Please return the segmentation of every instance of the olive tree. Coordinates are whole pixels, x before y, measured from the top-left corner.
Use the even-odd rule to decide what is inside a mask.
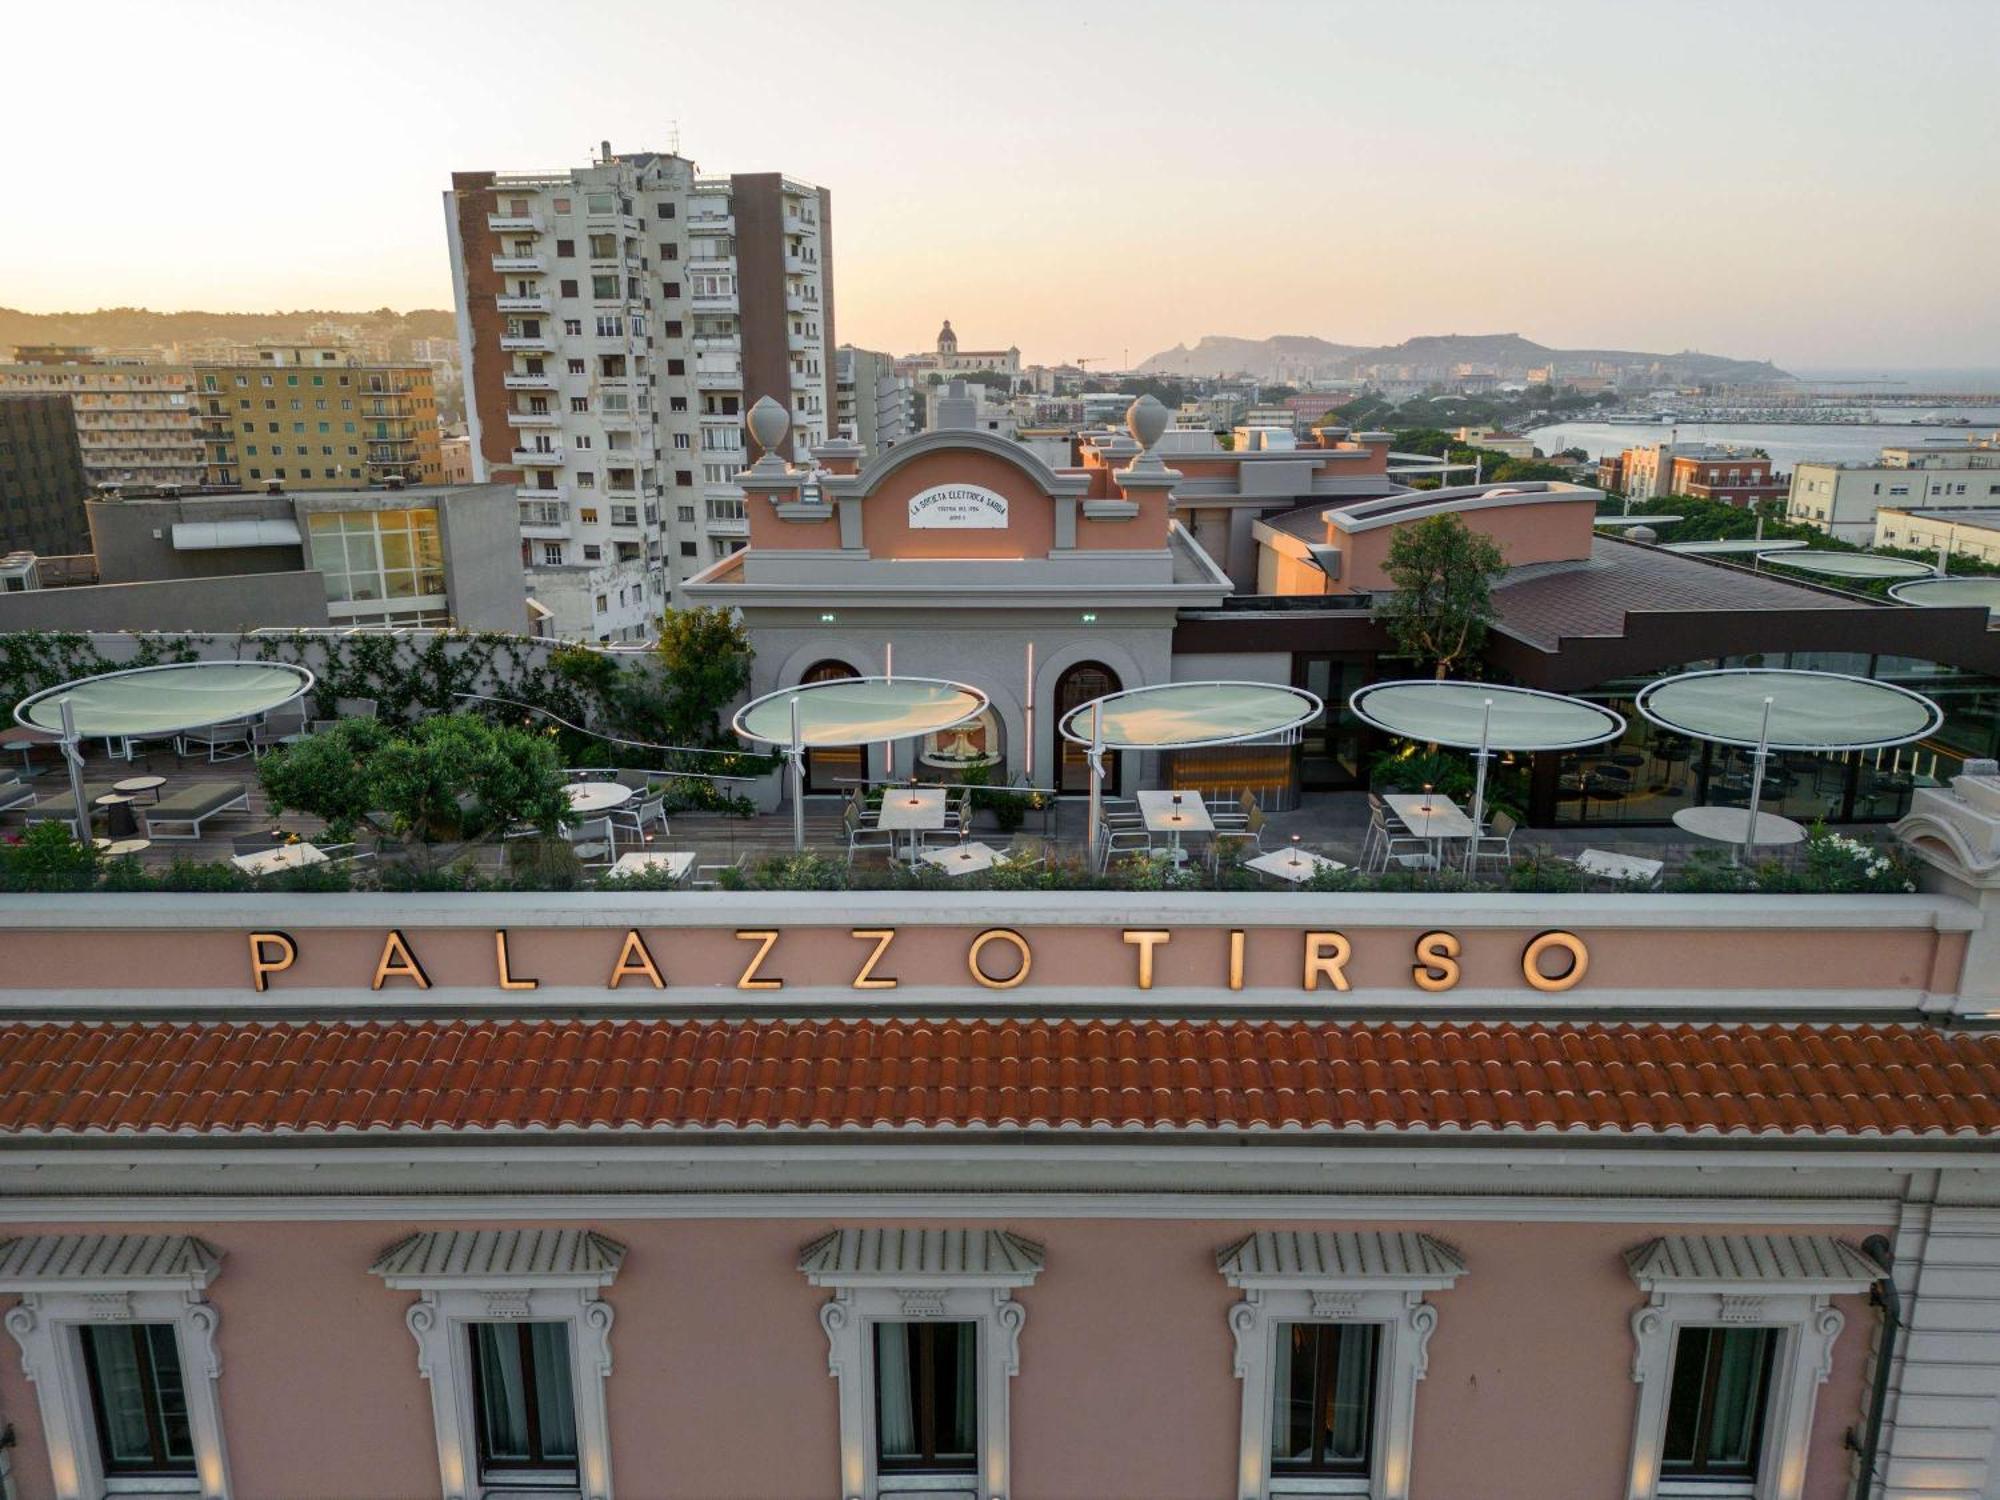
[[[1502,549],[1490,537],[1470,529],[1458,515],[1447,513],[1428,517],[1398,529],[1392,541],[1384,568],[1396,589],[1377,602],[1376,613],[1401,652],[1433,665],[1437,679],[1447,678],[1459,663],[1475,655],[1483,643],[1492,617],[1491,584],[1507,567]]]
[[[532,824],[553,838],[574,817],[562,792],[564,776],[551,738],[522,729],[496,725],[475,714],[453,714],[426,718],[407,730],[396,730],[376,720],[349,719],[267,757],[257,772],[275,811],[296,810],[322,818],[336,837],[349,838],[360,828],[425,844],[491,835],[517,824]]]

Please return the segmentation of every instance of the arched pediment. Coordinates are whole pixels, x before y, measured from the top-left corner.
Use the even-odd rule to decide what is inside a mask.
[[[1087,476],[1058,474],[1026,447],[997,435],[972,429],[940,429],[921,434],[873,457],[855,476],[829,475],[820,480],[824,492],[834,497],[866,499],[876,493],[902,468],[927,456],[956,451],[980,453],[1013,466],[1040,491],[1053,497],[1084,495],[1090,483]]]

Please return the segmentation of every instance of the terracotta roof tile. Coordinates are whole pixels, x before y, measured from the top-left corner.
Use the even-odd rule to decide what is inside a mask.
[[[0,1134],[167,1134],[529,1129],[1020,1128],[1411,1130],[1854,1136],[2000,1134],[2000,1037],[1926,1028],[1711,1025],[1002,1020],[650,1021],[19,1023],[0,1025]]]

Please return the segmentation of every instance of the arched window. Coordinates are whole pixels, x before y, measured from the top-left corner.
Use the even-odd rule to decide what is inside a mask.
[[[1083,661],[1068,667],[1058,679],[1055,692],[1056,724],[1060,726],[1072,710],[1096,698],[1123,690],[1120,678],[1108,667],[1096,661]],[[1084,746],[1061,738],[1058,789],[1064,792],[1088,792],[1089,771]],[[1103,791],[1107,795],[1116,795],[1119,781],[1119,757],[1113,753],[1105,758]]]
[[[854,746],[808,749],[805,760],[806,789],[810,793],[851,793],[866,780],[866,747]],[[801,678],[802,685],[857,678],[863,675],[845,662],[829,659],[813,664]]]

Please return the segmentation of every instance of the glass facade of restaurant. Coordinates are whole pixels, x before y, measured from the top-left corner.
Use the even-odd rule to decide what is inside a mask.
[[[1772,752],[1761,797],[1760,807],[1803,823],[1888,822],[1906,814],[1912,789],[1949,780],[1966,760],[2000,754],[2000,680],[1916,658],[1855,653],[1799,651],[1699,659],[1643,676],[1619,679],[1576,695],[1605,705],[1626,716],[1628,729],[1621,739],[1582,753],[1538,757],[1530,821],[1538,825],[1665,824],[1685,806],[1746,804],[1754,756],[1750,750],[1689,739],[1655,725],[1638,712],[1634,699],[1647,682],[1686,671],[1742,667],[1761,667],[1834,672],[1891,682],[1924,694],[1936,701],[1946,716],[1938,733],[1910,745],[1890,749],[1819,754]]]

